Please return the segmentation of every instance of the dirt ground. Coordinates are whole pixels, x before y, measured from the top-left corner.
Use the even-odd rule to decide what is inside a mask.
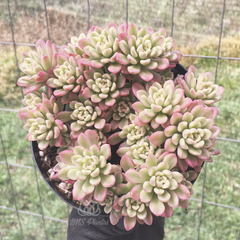
[[[52,7],[48,7],[48,16],[50,36],[51,41],[57,45],[61,45],[65,44],[69,41],[71,36],[78,36],[82,32],[87,32],[87,21],[80,21],[74,16],[65,12],[61,11],[54,10]],[[33,44],[39,39],[47,40],[48,38],[46,24],[45,13],[43,12],[37,16],[33,16],[25,14],[21,14],[17,19],[17,20],[13,22],[14,32],[15,41],[19,43],[24,43]],[[0,41],[12,42],[12,35],[10,26],[11,25],[7,22],[0,21]]]

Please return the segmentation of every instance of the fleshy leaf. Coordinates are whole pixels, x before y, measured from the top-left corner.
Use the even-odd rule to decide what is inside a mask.
[[[105,188],[101,185],[103,184],[98,184],[95,189],[94,194],[95,201],[96,200],[100,202],[104,201],[105,198],[107,193],[107,188]]]
[[[149,137],[149,140],[153,145],[158,146],[164,143],[166,139],[165,135],[163,131],[158,131],[154,133]]]
[[[134,167],[134,165],[132,161],[129,157],[129,156],[125,154],[121,159],[120,164],[122,168],[124,171],[125,172],[126,172],[130,169],[133,169]]]
[[[136,216],[131,218],[132,217],[126,216],[124,218],[124,226],[127,231],[131,230],[136,224]]]
[[[73,186],[73,192],[72,190],[73,198],[76,200],[80,200],[85,197],[86,194],[82,191],[82,188],[84,181],[79,180],[75,182]]]
[[[151,211],[154,215],[159,216],[165,211],[165,207],[163,203],[158,199],[157,195],[154,195],[154,196],[151,201],[149,207]]]
[[[126,178],[131,182],[136,184],[137,183],[141,183],[142,181],[142,179],[140,177],[138,172],[134,169],[129,169],[125,174]]]

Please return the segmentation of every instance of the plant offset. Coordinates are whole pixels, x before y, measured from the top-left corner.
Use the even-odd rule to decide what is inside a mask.
[[[174,208],[180,207],[187,209],[188,199],[193,193],[191,181],[197,178],[204,161],[212,162],[212,155],[219,154],[219,150],[214,148],[220,128],[213,124],[220,110],[213,104],[221,99],[224,89],[213,82],[211,74],[207,72],[198,76],[196,68],[191,66],[185,76],[179,74],[175,79],[171,71],[182,57],[181,53],[173,50],[174,40],[166,35],[165,28],[155,32],[150,28],[139,29],[135,24],[123,24],[118,27],[110,23],[103,29],[94,25],[86,35],[82,33],[79,37],[72,37],[68,46],[63,46],[58,50],[54,44],[40,40],[36,44],[36,50],[24,54],[24,62],[19,66],[26,75],[18,79],[18,85],[24,87],[25,96],[22,102],[26,106],[19,110],[19,116],[25,122],[24,129],[28,131],[27,140],[38,142],[39,149],[43,151],[47,148],[54,146],[58,147],[57,164],[49,170],[52,179],[58,182],[61,188],[72,193],[73,200],[88,204],[92,201],[99,203],[110,216],[111,223],[115,224],[124,216],[124,225],[127,230],[133,229],[137,221],[141,224],[152,224],[152,213],[156,216],[171,217]],[[111,164],[111,148],[114,144],[118,146],[119,164]]]

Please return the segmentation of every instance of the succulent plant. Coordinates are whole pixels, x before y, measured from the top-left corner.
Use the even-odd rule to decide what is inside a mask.
[[[72,110],[73,108],[73,111],[71,115],[71,119],[74,120],[71,124],[71,129],[72,131],[77,133],[78,132],[83,128],[90,128],[93,126],[97,129],[101,129],[104,127],[105,123],[105,119],[101,118],[102,111],[101,110],[98,106],[94,106],[91,101],[82,94],[81,93],[78,97],[79,101],[71,101],[69,105]]]
[[[119,49],[119,42],[118,35],[122,32],[126,31],[126,24],[122,24],[117,28],[114,23],[110,23],[103,29],[97,26],[93,26],[88,33],[86,38],[80,39],[78,43],[88,57],[83,59],[82,58],[82,63],[86,65],[91,66],[95,68],[100,68],[107,64],[108,66],[107,70],[113,73],[116,73],[120,71],[122,67],[116,60],[116,55]]]
[[[103,144],[107,143],[107,137],[104,135],[110,132],[111,128],[110,124],[104,124],[106,125],[102,128],[104,129],[98,130],[100,129],[91,129],[98,134],[99,140],[99,146],[101,146]]]
[[[28,110],[32,110],[35,109],[38,103],[42,103],[42,93],[43,93],[45,92],[41,91],[41,88],[37,91],[29,93],[26,95],[24,97],[22,101],[23,105],[27,107]]]
[[[121,157],[125,154],[127,154],[133,162],[136,167],[143,166],[146,164],[146,160],[149,155],[151,154],[156,156],[157,158],[161,156],[162,150],[151,143],[148,138],[150,138],[148,136],[143,138],[142,138],[134,144],[130,146],[123,144],[120,145],[118,150],[117,152],[120,157]]]
[[[114,206],[115,212],[121,213],[117,215],[120,216],[124,216],[124,226],[127,231],[131,230],[135,225],[137,221],[141,224],[146,223],[147,225],[151,225],[153,220],[151,212],[149,209],[148,204],[144,203],[139,200],[134,199],[131,197],[131,193],[130,192],[127,194],[122,196],[116,200]]]
[[[170,125],[164,129],[164,134],[167,139],[165,142],[164,147],[167,151],[174,152],[176,151],[179,158],[184,159],[186,163],[192,167],[198,166],[202,164],[202,160],[208,160],[211,154],[208,149],[213,146],[212,140],[218,135],[220,131],[219,127],[214,126],[214,119],[218,113],[215,108],[205,106],[203,100],[196,100],[192,102],[192,103],[184,113],[174,113],[170,120]],[[160,132],[155,132],[149,138],[151,142],[155,145],[159,145],[158,139],[158,134],[163,134]],[[201,160],[199,163],[199,158]]]
[[[181,172],[181,170],[177,167],[175,167],[171,170],[173,171],[177,171],[181,173],[182,174],[184,178],[181,184],[185,185],[188,189],[191,195],[194,193],[193,188],[192,189],[193,183],[192,183],[198,176],[198,172],[197,172],[193,170],[188,170],[184,172]],[[182,208],[187,209],[189,205],[189,199],[184,199],[186,200],[179,199],[179,204]]]
[[[75,57],[71,56],[71,57],[61,65],[56,67],[54,70],[54,75],[57,77],[49,78],[46,83],[49,87],[54,89],[53,94],[57,97],[61,97],[62,103],[66,104],[70,102],[69,94],[73,93],[78,95],[81,91],[83,87],[84,78],[83,71],[87,68],[81,64],[80,61],[80,56]]]
[[[67,182],[61,182],[58,186],[58,187],[66,192],[67,192],[69,191],[65,191],[72,188],[73,184],[71,184]]]
[[[114,202],[117,200],[118,196],[113,193],[113,191],[109,190],[107,192],[106,199],[105,197],[104,201],[98,203],[102,206],[104,206],[104,209],[105,213],[109,214],[112,210]]]
[[[115,209],[114,211],[113,206],[116,201],[117,200],[120,193],[117,187],[120,185],[118,184],[122,184],[123,180],[123,174],[120,165],[113,165],[112,168],[112,172],[110,173],[113,173],[115,178],[115,182],[113,186],[110,188],[108,188],[107,194],[105,199],[104,200],[104,201],[98,203],[102,206],[104,206],[104,209],[105,213],[109,214],[112,216],[115,212]],[[109,217],[111,218],[113,217]]]
[[[80,134],[77,140],[77,145],[67,150],[63,151],[59,154],[61,161],[65,163],[66,167],[62,168],[56,175],[56,177],[65,180],[74,180],[75,182],[73,186],[73,198],[76,200],[81,200],[90,195],[93,196],[96,201],[102,202],[106,197],[108,188],[112,187],[115,183],[115,178],[113,174],[110,174],[112,170],[111,163],[107,163],[107,161],[111,156],[111,149],[109,144],[105,144],[100,147],[98,145],[98,136],[95,132],[91,130],[86,130],[87,134],[83,133]]]
[[[146,165],[141,168],[138,173],[135,169],[129,169],[125,174],[126,179],[136,185],[131,191],[132,198],[136,199],[140,198],[140,201],[144,203],[148,203],[150,209],[153,214],[157,216],[161,216],[170,217],[172,213],[172,208],[178,207],[179,203],[179,199],[184,200],[188,199],[190,196],[190,191],[186,186],[181,183],[184,179],[183,174],[170,170],[177,165],[177,158],[175,154],[167,152],[164,152],[161,161],[157,160],[155,156],[151,154],[147,157],[146,161]],[[132,160],[125,154],[126,161],[130,162]]]
[[[110,121],[111,126],[112,130],[121,129],[122,129],[130,123],[130,115],[132,114],[133,110],[131,106],[132,105],[131,101],[129,97],[119,97],[116,99],[116,103],[113,106],[108,109],[108,111],[104,117],[107,120],[105,121]]]
[[[109,144],[114,145],[126,139],[126,144],[130,146],[131,145],[135,143],[139,140],[143,138],[145,136],[151,133],[150,130],[150,126],[148,125],[139,126],[134,123],[136,116],[135,114],[131,114],[129,118],[131,122],[131,124],[129,124],[126,126],[124,126],[121,132],[117,132],[112,134],[108,139]]]
[[[220,86],[219,86],[213,82],[211,73],[210,72],[202,73],[197,79],[197,70],[194,66],[190,66],[187,73],[186,72],[185,77],[183,80],[183,76],[177,78],[177,82],[182,89],[184,90],[184,94],[192,99],[199,99],[203,100],[204,104],[208,106],[211,106],[212,104],[221,100],[221,96],[224,92],[224,88]]]
[[[174,75],[170,68],[164,70],[160,72],[159,73],[159,80],[156,82],[159,82],[162,86],[167,80],[171,80],[174,79]]]
[[[147,123],[151,123],[152,128],[156,129],[160,125],[164,126],[168,121],[170,116],[181,111],[189,106],[191,102],[191,98],[185,98],[183,89],[177,89],[175,88],[173,80],[167,80],[163,85],[163,86],[159,83],[155,82],[151,82],[146,84],[146,89],[138,83],[133,84],[133,92],[139,101],[132,104],[133,109],[138,112],[138,116],[135,120],[136,125],[143,125]]]
[[[86,38],[86,35],[82,33],[78,36],[80,37],[74,37],[76,36],[71,37],[71,43],[67,43],[69,44],[66,46],[65,45],[61,47],[62,52],[66,53],[67,55],[72,56],[81,55],[79,56],[83,57],[84,52],[81,47],[80,47],[78,43],[80,39]]]
[[[204,73],[197,77],[197,69],[191,66],[185,76],[179,75],[174,79],[174,74],[179,70],[174,68],[183,55],[179,51],[173,51],[174,41],[171,37],[166,37],[166,32],[163,28],[155,32],[150,28],[139,28],[134,24],[122,24],[118,27],[113,23],[109,23],[104,29],[94,25],[86,35],[82,33],[77,37],[72,37],[69,45],[60,47],[60,51],[48,41],[39,40],[36,44],[37,51],[24,54],[24,60],[19,68],[26,74],[18,80],[18,85],[24,88],[23,108],[19,109],[19,116],[25,122],[24,129],[28,131],[27,140],[38,141],[39,155],[48,161],[47,153],[58,155],[46,171],[50,179],[56,181],[56,185],[61,191],[72,195],[74,201],[85,207],[92,203],[102,206],[109,216],[110,222],[114,225],[123,217],[125,230],[131,230],[136,223],[152,225],[153,216],[170,217],[176,207],[188,208],[190,196],[193,192],[192,185],[199,173],[205,161],[212,162],[212,156],[220,153],[215,147],[220,129],[214,125],[214,121],[219,112],[214,103],[220,100],[224,89],[213,83],[211,73]]]
[[[129,88],[126,87],[126,80],[123,76],[117,75],[113,73],[105,73],[100,69],[94,69],[92,70],[88,70],[84,72],[84,74],[87,80],[86,83],[87,87],[85,88],[83,93],[86,97],[91,98],[92,103],[96,103],[104,110],[112,106],[116,103],[116,98],[120,96],[125,96],[129,95]]]
[[[58,51],[56,46],[48,41],[45,43],[42,39],[38,40],[36,44],[36,48],[37,52],[31,51],[28,53],[24,53],[24,59],[23,63],[20,64],[20,69],[28,76],[24,76],[18,79],[18,85],[22,87],[24,87],[24,94],[26,94],[37,90],[41,87],[45,85],[46,82],[49,77],[53,77],[53,69],[56,67],[57,63],[57,59]]]
[[[122,70],[125,74],[139,75],[142,80],[147,81],[154,80],[158,79],[158,74],[155,72],[163,70],[171,66],[169,60],[177,62],[181,58],[181,54],[176,52],[172,53],[170,52],[174,45],[174,40],[171,38],[166,38],[166,33],[165,29],[161,29],[157,32],[155,32],[149,28],[143,28],[139,30],[136,24],[129,24],[127,33],[123,33],[119,34],[119,47],[121,51],[118,53],[116,58],[118,62],[124,66]]]
[[[44,93],[42,96],[42,103],[38,103],[35,110],[28,110],[25,108],[19,109],[19,115],[21,119],[25,122],[24,129],[29,132],[27,136],[27,140],[32,141],[38,141],[38,146],[41,150],[46,149],[48,145],[60,147],[62,145],[63,139],[62,135],[67,132],[68,128],[64,123],[70,120],[70,112],[63,111],[63,105],[56,103],[53,95],[49,100]]]

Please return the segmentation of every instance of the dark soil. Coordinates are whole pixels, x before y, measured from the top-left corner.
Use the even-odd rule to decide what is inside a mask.
[[[65,190],[59,187],[59,184],[62,182],[59,180],[57,181],[53,180],[50,178],[49,169],[53,168],[58,162],[56,161],[56,157],[58,154],[57,152],[58,148],[54,146],[52,147],[48,146],[45,150],[41,151],[39,149],[40,161],[40,165],[42,172],[43,172],[48,176],[46,179],[48,182],[53,181],[55,181],[55,186],[64,194],[66,198],[80,204],[79,201],[74,200],[72,197],[72,188]]]
[[[39,167],[41,168],[40,171],[42,171],[43,175],[47,181],[48,183],[54,181],[55,183],[55,185],[60,192],[63,193],[66,198],[80,205],[81,205],[81,202],[74,200],[72,196],[72,192],[73,188],[71,188],[67,190],[65,190],[59,187],[59,184],[62,182],[59,180],[57,181],[53,180],[50,178],[49,169],[53,168],[58,162],[57,163],[56,158],[58,154],[57,152],[58,148],[54,146],[55,147],[52,147],[48,146],[45,150],[41,151],[39,149],[40,162]],[[120,164],[120,159],[121,159],[116,153],[117,149],[118,149],[120,144],[116,144],[118,145],[111,146],[111,150],[112,154],[111,163],[114,164]]]

